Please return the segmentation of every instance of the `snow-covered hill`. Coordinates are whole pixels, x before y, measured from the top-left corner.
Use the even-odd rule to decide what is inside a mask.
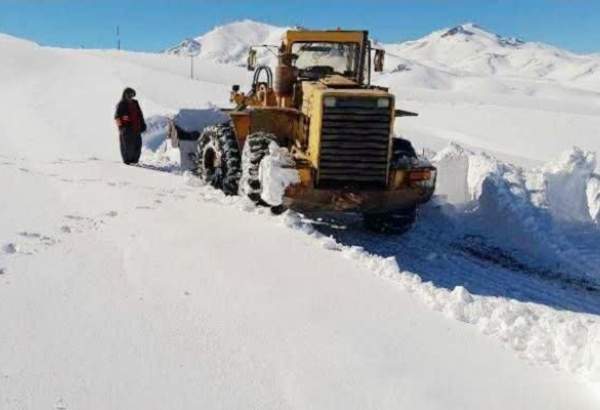
[[[397,44],[389,44],[385,47],[391,55],[418,62],[442,70],[452,70],[455,74],[465,73],[482,76],[513,76],[521,78],[546,79],[582,84],[594,84],[600,87],[600,58],[592,55],[579,55],[551,46],[534,42],[526,42],[520,39],[503,37],[489,32],[474,24],[468,23],[454,28],[434,32],[418,40]]]
[[[436,70],[435,75],[448,78],[467,75],[484,76],[508,76],[538,80],[544,79],[568,82],[587,88],[592,86],[600,92],[600,58],[597,54],[581,55],[538,42],[528,42],[512,37],[504,37],[490,32],[473,23],[467,23],[456,27],[436,31],[420,39],[395,44],[376,43],[388,51],[388,72],[405,72],[412,70]],[[278,45],[284,32],[288,28],[270,25],[249,20],[245,20],[218,27],[207,33],[194,39],[189,39],[166,51],[173,54],[184,54],[191,50],[199,53],[202,57],[216,62],[240,65],[245,64],[248,49],[254,45]],[[440,86],[433,78],[429,86],[436,89]],[[433,77],[432,71],[427,71],[427,77]]]
[[[231,83],[247,84],[248,74],[243,68],[200,55],[193,80],[189,80],[189,60],[176,55],[47,48],[7,36],[0,37],[0,221],[0,408],[9,410],[26,408],[87,409],[293,408],[420,409],[598,409],[600,370],[599,230],[593,222],[600,208],[600,180],[593,167],[597,113],[592,91],[580,91],[579,100],[552,99],[545,91],[552,80],[529,81],[533,96],[487,89],[489,75],[475,89],[412,86],[401,76],[412,71],[383,74],[378,80],[391,82],[400,103],[421,112],[421,117],[398,121],[397,132],[412,136],[420,147],[433,149],[440,172],[439,197],[421,212],[417,228],[402,238],[377,236],[360,229],[355,217],[333,221],[289,212],[278,218],[238,197],[226,197],[178,171],[173,150],[148,144],[140,168],[120,164],[112,112],[123,87],[134,86],[146,115],[171,115],[181,109],[226,105]],[[511,158],[524,155],[538,161],[555,156],[576,141],[586,150],[572,150],[546,165],[525,169],[489,154],[498,151]],[[451,140],[463,140],[477,151],[453,145],[441,150]],[[432,76],[443,71],[422,63]],[[560,97],[572,88],[556,86]]]
[[[284,33],[286,28],[270,25],[249,20],[236,22],[223,26],[217,27],[211,31],[194,39],[185,40],[180,44],[166,51],[167,53],[178,55],[187,55],[190,51],[205,59],[221,63],[245,66],[248,51],[251,46],[262,45],[271,45],[278,46]],[[264,49],[260,51],[264,54]]]

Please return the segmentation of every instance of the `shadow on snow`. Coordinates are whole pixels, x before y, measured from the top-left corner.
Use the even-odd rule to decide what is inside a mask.
[[[394,257],[400,269],[417,274],[425,281],[431,282],[436,286],[452,290],[455,286],[463,286],[473,294],[485,296],[495,296],[546,305],[553,308],[600,315],[600,275],[590,277],[570,274],[567,267],[548,249],[540,253],[524,251],[527,246],[520,247],[518,243],[510,243],[510,238],[490,234],[497,220],[482,224],[480,214],[449,212],[439,205],[428,205],[421,210],[416,226],[410,231],[400,236],[376,234],[364,230],[359,215],[347,215],[333,219],[327,215],[309,215],[314,228],[345,246],[357,246],[374,255],[385,257]],[[577,232],[577,237],[569,239],[574,243],[584,235],[589,253],[594,255],[600,247],[600,228],[588,227],[583,234],[580,226],[562,226],[564,232]]]

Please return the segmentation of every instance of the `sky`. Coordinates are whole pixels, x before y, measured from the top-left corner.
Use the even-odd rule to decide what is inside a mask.
[[[161,51],[187,38],[197,36],[219,25],[246,18],[281,26],[298,25],[311,28],[325,28],[368,29],[377,40],[384,42],[397,42],[419,38],[433,31],[467,22],[474,22],[490,31],[507,36],[514,36],[529,41],[540,41],[581,53],[600,52],[600,0],[347,0],[304,0],[300,1],[270,0],[167,1],[163,0],[0,0],[0,32],[32,40],[44,45],[67,47],[102,48],[115,48],[117,44],[116,27],[120,28],[122,47],[129,50],[146,51]]]

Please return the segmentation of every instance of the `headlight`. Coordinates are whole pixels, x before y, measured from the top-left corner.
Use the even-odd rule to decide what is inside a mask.
[[[390,99],[388,98],[379,98],[377,101],[377,106],[380,108],[388,108],[390,105]]]
[[[336,98],[334,97],[328,96],[330,97],[325,97],[323,101],[324,101],[324,106],[327,107],[335,107],[336,105]]]
[[[430,169],[424,168],[422,169],[416,169],[409,172],[409,181],[410,185],[415,186],[419,186],[429,188],[435,187],[436,177],[437,171],[434,169]]]

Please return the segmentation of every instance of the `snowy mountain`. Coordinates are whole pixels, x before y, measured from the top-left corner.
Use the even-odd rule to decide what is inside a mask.
[[[472,23],[468,23],[453,28],[434,32],[420,39],[397,44],[387,44],[386,48],[390,55],[407,59],[442,70],[450,70],[456,74],[465,73],[482,76],[512,76],[524,78],[579,82],[594,81],[600,85],[600,58],[592,55],[580,55],[537,42],[526,42],[516,38],[504,37],[491,33]]]
[[[388,51],[386,70],[392,73],[400,73],[409,80],[428,88],[448,88],[456,76],[503,77],[513,77],[537,80],[542,79],[573,83],[600,91],[600,58],[597,54],[581,55],[538,42],[529,42],[513,37],[505,37],[492,33],[473,23],[468,23],[455,27],[437,31],[417,40],[393,44],[378,44]],[[270,25],[249,20],[245,20],[218,27],[202,36],[185,41],[166,52],[173,54],[180,54],[191,48],[198,51],[203,58],[220,63],[244,65],[249,47],[255,45],[278,45],[284,32],[288,28]],[[262,50],[267,61],[275,62],[271,55]]]
[[[245,65],[248,51],[251,46],[260,45],[273,45],[278,46],[281,42],[281,38],[286,28],[274,26],[249,20],[245,20],[218,27],[207,33],[194,39],[189,39],[184,41],[180,44],[166,51],[167,53],[177,55],[186,53],[191,48],[198,53],[201,58],[225,64],[231,64],[241,66]]]
[[[166,50],[166,53],[175,55],[186,56],[191,56],[191,55],[195,56],[200,55],[202,50],[202,46],[201,42],[195,39],[186,39],[176,46]]]

